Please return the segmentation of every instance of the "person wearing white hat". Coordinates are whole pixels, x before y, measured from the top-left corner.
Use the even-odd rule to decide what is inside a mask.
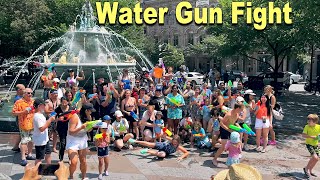
[[[239,164],[235,164],[231,165],[229,169],[221,171],[218,174],[211,176],[211,180],[262,180],[262,176],[260,172],[256,169],[253,167],[246,164],[240,163]]]
[[[256,94],[250,89],[249,89],[245,91],[244,99],[246,112],[246,118],[245,116],[244,123],[246,123],[249,127],[252,123],[251,118],[251,113],[255,111],[254,110],[256,107],[255,98]],[[248,134],[245,133],[243,137],[243,143],[244,143],[243,147],[246,152],[247,150],[248,152],[249,148],[247,144],[248,138]]]
[[[98,135],[95,136],[95,144],[97,148],[97,152],[99,163],[99,174],[98,179],[101,180],[103,179],[102,168],[103,170],[103,165],[105,166],[104,170],[104,174],[107,176],[109,175],[108,171],[109,161],[109,150],[110,138],[111,134],[108,133],[108,123],[104,122],[103,122],[101,126],[99,126],[100,133],[102,133],[102,137],[97,137]]]
[[[129,139],[134,137],[133,134],[129,133],[128,134],[129,124],[127,120],[128,119],[123,118],[123,115],[121,111],[119,110],[117,110],[114,115],[116,119],[112,124],[114,131],[115,141],[114,143],[117,151],[121,151],[124,145]],[[132,147],[129,143],[129,148],[131,149]]]

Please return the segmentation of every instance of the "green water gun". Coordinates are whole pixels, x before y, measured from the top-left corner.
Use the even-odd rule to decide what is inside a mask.
[[[231,80],[229,80],[228,83],[228,87],[233,87],[233,84]]]
[[[177,106],[181,105],[181,103],[175,98],[173,98],[165,97],[169,99],[168,100],[172,103]]]
[[[126,131],[126,127],[121,123],[119,129],[120,132],[125,132]]]
[[[84,124],[86,124],[86,128],[84,129],[87,131],[93,128],[93,127],[98,125],[102,123],[102,121],[100,120],[95,120],[93,121],[89,121]]]

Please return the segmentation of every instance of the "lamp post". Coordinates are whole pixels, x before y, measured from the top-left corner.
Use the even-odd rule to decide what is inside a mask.
[[[310,70],[310,87],[312,90],[312,86],[313,72],[313,63],[314,49],[314,45],[312,45],[311,48],[311,55]]]

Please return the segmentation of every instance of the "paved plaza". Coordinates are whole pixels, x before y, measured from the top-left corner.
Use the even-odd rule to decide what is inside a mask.
[[[309,159],[309,154],[305,147],[304,141],[299,134],[302,132],[303,127],[306,122],[306,116],[310,113],[316,113],[320,112],[319,102],[320,96],[313,96],[309,93],[302,92],[301,85],[294,85],[286,95],[278,98],[282,105],[286,116],[284,121],[277,121],[276,132],[279,132],[277,146],[268,146],[267,153],[258,153],[253,150],[247,152],[243,152],[241,162],[255,166],[262,174],[264,179],[305,179],[302,169],[307,163]],[[210,179],[211,176],[228,167],[224,164],[228,155],[225,154],[219,159],[220,163],[218,167],[213,167],[211,153],[204,150],[191,149],[188,145],[184,145],[190,152],[190,157],[178,163],[175,156],[162,160],[158,160],[155,158],[139,154],[139,147],[134,150],[125,150],[121,152],[117,152],[111,151],[110,158],[109,176],[104,179],[178,179],[184,180],[193,179]],[[20,154],[11,151],[12,145],[17,134],[12,134],[2,133],[0,136],[0,179],[11,179],[15,180],[20,179],[23,175],[24,167],[20,166]],[[91,179],[97,179],[98,173],[98,160],[95,152],[93,150],[88,157],[88,177]],[[318,164],[315,168],[314,172],[320,176],[320,165]],[[57,154],[53,153],[53,159],[58,160]],[[54,179],[54,177],[43,177],[43,179]],[[75,177],[79,177],[79,170],[77,170]],[[254,138],[249,140],[254,143]],[[252,150],[255,145],[250,145]],[[67,157],[65,154],[65,159],[67,162]]]

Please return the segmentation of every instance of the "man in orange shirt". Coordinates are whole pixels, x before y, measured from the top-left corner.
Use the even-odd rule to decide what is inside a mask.
[[[13,115],[18,117],[18,122],[20,131],[21,141],[21,148],[20,146],[21,152],[21,156],[22,160],[20,164],[23,166],[27,166],[27,160],[35,160],[35,159],[32,155],[32,151],[33,145],[32,141],[33,123],[34,110],[33,106],[33,102],[34,102],[32,98],[33,93],[32,89],[28,88],[27,87],[24,91],[23,98],[22,98],[15,102],[12,112]],[[24,154],[28,152],[27,156]]]

